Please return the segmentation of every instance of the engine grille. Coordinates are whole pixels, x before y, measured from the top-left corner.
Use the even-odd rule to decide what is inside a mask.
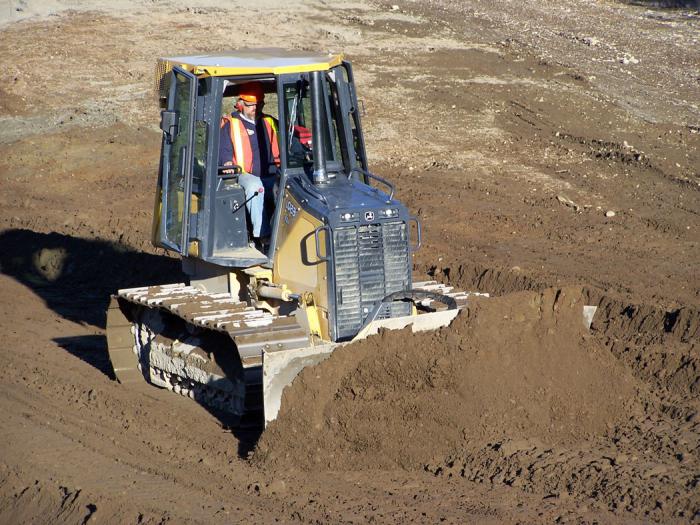
[[[333,235],[335,263],[336,307],[336,340],[348,339],[356,334],[367,316],[379,301],[390,293],[410,288],[410,267],[407,228],[405,222],[387,222],[383,223],[335,229]],[[378,318],[394,317],[411,314],[411,304],[397,302],[383,308]]]

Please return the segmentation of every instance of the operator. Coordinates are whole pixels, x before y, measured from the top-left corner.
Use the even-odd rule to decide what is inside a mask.
[[[246,206],[251,219],[254,241],[258,248],[263,247],[268,241],[270,234],[270,218],[274,205],[272,196],[280,161],[276,119],[262,112],[264,101],[264,91],[260,82],[250,82],[240,86],[239,93],[234,112],[221,118],[219,165],[237,165],[244,171],[238,176],[239,183],[244,189],[247,202]]]

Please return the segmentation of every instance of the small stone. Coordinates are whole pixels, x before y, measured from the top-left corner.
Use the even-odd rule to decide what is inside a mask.
[[[577,212],[581,209],[580,206],[573,201],[561,195],[557,195],[557,200],[562,204],[566,206],[571,207]]]
[[[612,217],[613,217],[617,214],[614,211],[610,210],[609,210],[605,212],[605,216],[609,218]]]
[[[595,37],[584,37],[583,40],[584,43],[589,46],[596,46],[599,44],[599,40]]]
[[[392,5],[391,8],[392,11],[396,11],[400,9],[399,5]]]

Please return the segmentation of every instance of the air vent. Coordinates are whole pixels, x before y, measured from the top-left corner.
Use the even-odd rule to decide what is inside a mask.
[[[335,340],[342,340],[354,337],[375,305],[388,294],[410,288],[410,265],[406,223],[398,221],[335,229],[333,236],[335,260],[336,305]],[[410,303],[394,303],[390,306],[383,307],[378,318],[383,318],[410,315],[411,307]]]

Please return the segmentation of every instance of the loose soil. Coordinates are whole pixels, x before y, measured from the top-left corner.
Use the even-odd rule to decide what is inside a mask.
[[[0,13],[0,53],[7,80],[0,89],[0,308],[3,338],[0,374],[0,523],[266,523],[665,522],[700,521],[700,72],[700,17],[697,11],[606,1],[373,1],[334,3],[268,0],[246,7],[246,29],[235,30],[242,6],[200,0],[85,2],[16,0]],[[178,260],[150,246],[150,224],[160,141],[152,78],[156,56],[239,48],[243,32],[246,45],[342,51],[352,60],[365,114],[363,122],[372,169],[397,185],[397,195],[423,222],[424,246],[413,256],[416,275],[493,296],[476,300],[448,327],[429,334],[388,333],[340,349],[319,366],[305,370],[285,393],[281,417],[260,436],[231,428],[196,403],[145,384],[131,389],[114,382],[103,330],[109,294],[122,287],[182,281]],[[590,331],[583,324],[580,313],[583,304],[599,306]]]
[[[663,521],[671,517],[665,509],[681,509],[687,517],[696,511],[696,467],[668,456],[664,449],[683,456],[698,448],[698,436],[681,451],[673,445],[686,431],[692,434],[697,425],[686,421],[677,427],[664,414],[662,402],[648,385],[636,379],[632,371],[604,346],[605,338],[587,330],[582,320],[582,307],[590,298],[579,288],[514,293],[491,299],[478,299],[447,328],[428,334],[411,335],[410,330],[391,332],[340,349],[321,365],[304,370],[284,395],[280,417],[267,428],[261,439],[253,462],[276,471],[295,467],[306,471],[388,469],[423,470],[441,478],[459,478],[585,501],[591,498],[613,510],[623,510]],[[654,453],[630,462],[630,457],[651,446]],[[647,480],[662,471],[666,478],[650,485]],[[639,423],[645,422],[650,435],[640,433]]]
[[[323,364],[304,371],[284,395],[280,418],[266,429],[255,457],[267,463],[289,462],[306,470],[318,465],[335,470],[358,468],[417,468],[448,454],[463,442],[491,442],[507,439],[546,439],[550,444],[576,442],[603,434],[623,417],[640,409],[636,404],[642,397],[632,373],[586,331],[582,314],[584,299],[581,289],[549,290],[542,293],[520,292],[490,299],[478,298],[451,325],[436,332],[412,335],[410,329],[389,333],[342,348]]]

